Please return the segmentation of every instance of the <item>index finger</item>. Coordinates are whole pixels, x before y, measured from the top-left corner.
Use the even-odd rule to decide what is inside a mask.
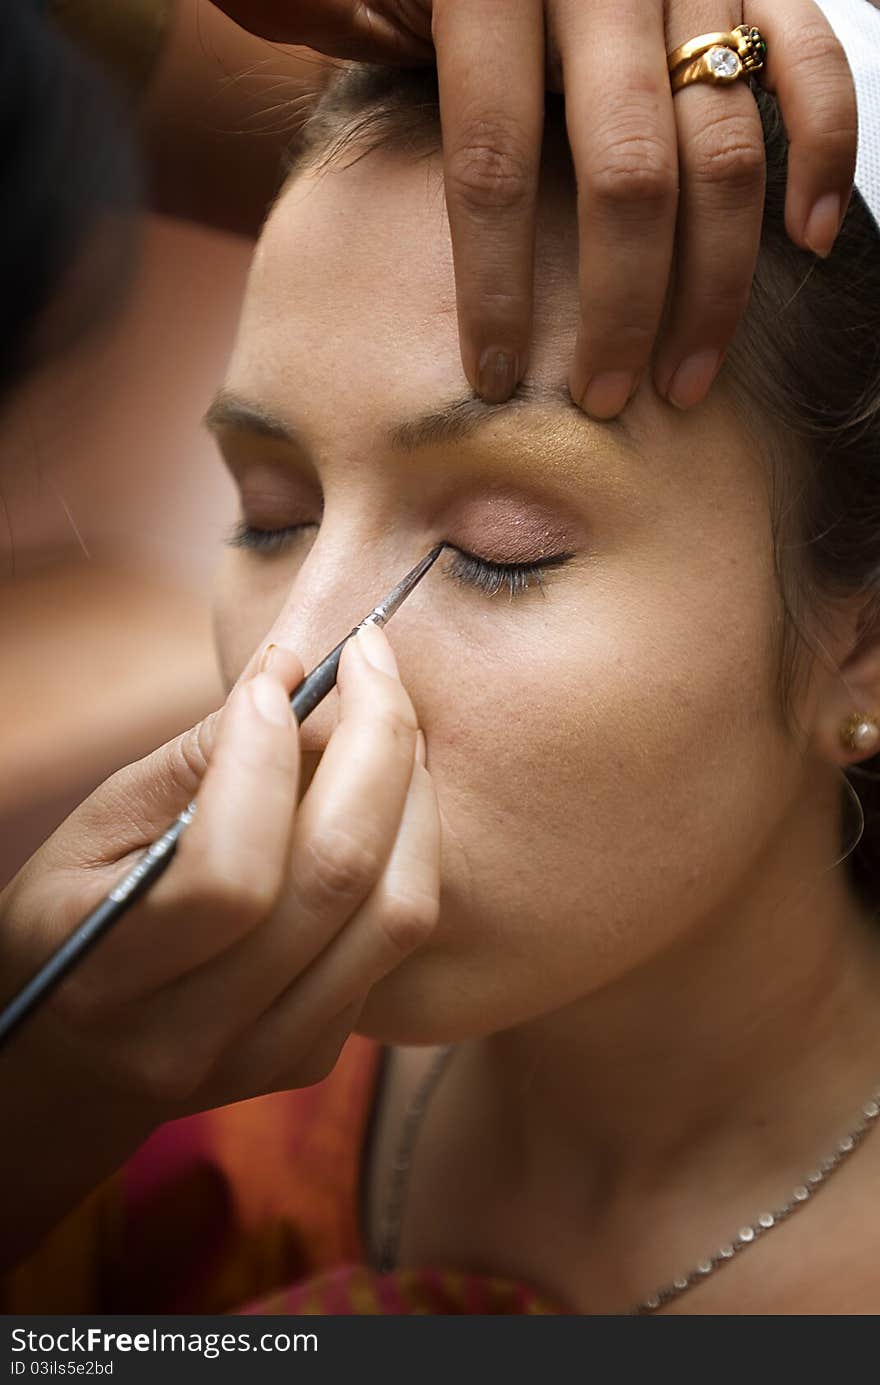
[[[300,759],[298,734],[284,683],[264,671],[234,690],[218,720],[211,756],[199,790],[195,818],[182,837],[172,866],[139,905],[120,921],[80,974],[83,996],[107,995],[115,1009],[200,966],[248,933],[273,906],[283,883],[298,794]]]
[[[499,4],[497,0],[435,0],[433,28],[437,59],[446,198],[454,259],[462,363],[470,383],[489,402],[502,402],[510,396],[525,368],[531,328],[536,195],[540,161],[544,102],[544,33],[542,0],[518,0],[516,5]]]

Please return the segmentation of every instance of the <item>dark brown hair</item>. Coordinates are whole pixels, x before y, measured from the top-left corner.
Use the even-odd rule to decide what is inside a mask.
[[[117,305],[128,282],[133,259],[135,210],[140,186],[133,147],[120,101],[101,72],[28,3],[17,3],[4,8],[0,65],[0,183],[3,195],[0,222],[0,404],[29,368],[70,344]],[[87,273],[80,257],[91,253]]]
[[[880,639],[880,231],[858,193],[854,195],[833,253],[825,262],[795,247],[784,226],[787,141],[776,104],[762,89],[755,89],[766,142],[768,177],[761,252],[750,305],[724,366],[740,415],[767,456],[781,606],[779,681],[781,711],[791,727],[792,690],[807,667],[806,650],[822,658],[821,621],[836,600],[862,598],[860,636]],[[410,152],[414,158],[437,151],[439,140],[439,108],[435,72],[343,66],[319,98],[292,151],[291,172],[352,161],[380,148]],[[845,773],[841,852],[862,832],[847,860],[855,890],[871,908],[880,910],[880,756]],[[563,99],[547,95],[545,140],[564,140]]]

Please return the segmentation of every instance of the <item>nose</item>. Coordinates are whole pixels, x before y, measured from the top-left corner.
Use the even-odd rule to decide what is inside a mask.
[[[393,576],[372,567],[367,576],[352,577],[346,554],[345,570],[325,570],[322,581],[315,582],[315,569],[312,565],[308,587],[300,580],[295,581],[266,641],[295,650],[307,675],[381,602],[388,617],[406,600],[441,552],[439,545],[415,566]],[[301,731],[301,743],[304,759],[304,776],[307,784],[339,720],[339,695],[335,688],[304,721]]]
[[[367,575],[335,574],[326,569],[319,576],[313,568],[308,585],[296,580],[265,641],[294,650],[301,661],[306,674],[316,667],[337,644],[346,637],[382,597],[387,576],[373,568]],[[303,777],[307,784],[339,719],[339,695],[335,687],[304,721],[300,732],[303,757]]]
[[[361,617],[357,615],[349,615],[335,603],[330,609],[325,608],[321,621],[303,621],[301,610],[293,622],[278,620],[269,637],[270,641],[294,650],[300,658],[306,676],[349,634]],[[339,720],[339,692],[334,686],[315,709],[309,713],[301,725],[300,734],[304,778],[308,781]],[[313,758],[314,762],[310,772],[310,762]]]

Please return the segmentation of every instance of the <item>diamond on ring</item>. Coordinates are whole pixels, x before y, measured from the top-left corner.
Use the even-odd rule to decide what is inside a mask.
[[[709,68],[716,77],[722,80],[733,80],[739,76],[742,71],[742,63],[737,53],[731,48],[717,46],[710,49],[706,55],[706,61]]]

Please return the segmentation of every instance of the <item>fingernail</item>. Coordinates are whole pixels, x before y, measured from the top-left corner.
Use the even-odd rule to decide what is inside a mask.
[[[809,215],[804,232],[804,242],[819,257],[826,258],[830,253],[839,230],[841,219],[841,199],[838,193],[829,193],[818,199]]]
[[[426,764],[426,741],[423,731],[419,729],[416,735],[415,757],[418,763],[424,767]]]
[[[518,358],[516,353],[494,347],[484,350],[479,359],[477,377],[478,392],[488,403],[500,403],[506,401],[512,393],[518,381]]]
[[[603,420],[615,417],[622,411],[634,391],[636,384],[636,378],[631,372],[621,371],[597,373],[589,382],[581,399],[581,408],[592,417]]]
[[[667,396],[670,402],[679,409],[686,410],[695,406],[705,398],[718,372],[721,362],[721,352],[713,350],[692,354],[684,360],[675,372],[668,387]]]
[[[373,624],[369,624],[360,628],[357,637],[359,647],[364,656],[373,667],[392,677],[399,677],[398,666],[391,646],[381,629]]]
[[[289,698],[282,685],[274,679],[260,672],[248,684],[257,712],[269,723],[282,726],[290,724],[292,717]]]
[[[266,672],[271,668],[274,658],[274,653],[278,646],[274,643],[269,643],[263,653],[259,663],[258,672]]]

